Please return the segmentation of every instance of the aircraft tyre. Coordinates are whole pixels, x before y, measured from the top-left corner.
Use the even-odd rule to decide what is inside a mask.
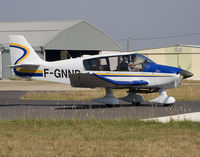
[[[115,107],[117,107],[121,104],[105,104],[106,107],[110,108]],[[122,104],[122,106],[123,106],[123,105]]]
[[[109,107],[113,107],[115,105],[113,104],[105,104],[105,106],[109,108]]]
[[[169,107],[173,106],[173,103],[169,104],[163,104],[164,107]]]
[[[135,106],[140,106],[141,103],[139,102],[132,102],[132,105]]]

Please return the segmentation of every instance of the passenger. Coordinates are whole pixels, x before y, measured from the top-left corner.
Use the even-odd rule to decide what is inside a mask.
[[[120,62],[119,67],[119,71],[128,71],[128,66],[129,56],[124,56],[122,61]]]

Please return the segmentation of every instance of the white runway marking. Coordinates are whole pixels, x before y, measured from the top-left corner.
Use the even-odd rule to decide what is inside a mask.
[[[171,116],[159,117],[155,118],[143,119],[146,120],[154,120],[165,123],[168,122],[172,121],[170,120],[178,121],[182,121],[187,120],[192,121],[196,121],[200,122],[200,112],[195,112],[193,113],[182,114]]]

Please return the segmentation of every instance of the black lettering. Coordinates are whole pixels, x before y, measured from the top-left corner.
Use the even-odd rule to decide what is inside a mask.
[[[62,78],[66,77],[64,78],[68,78],[68,74],[66,68],[64,71],[63,69],[61,70]]]
[[[69,73],[70,74],[80,73],[80,70],[74,70],[70,69],[72,70],[68,69],[55,69],[54,71],[54,76],[57,78],[68,78],[69,77]],[[44,75],[46,78],[46,74],[53,74],[52,72],[47,72],[50,70],[48,69],[44,69]]]
[[[80,73],[80,70],[75,70],[75,73]]]
[[[59,69],[55,69],[54,72],[54,76],[57,78],[61,78],[61,73]]]
[[[72,73],[69,69],[68,71],[68,75]]]
[[[49,74],[48,70],[49,72],[49,69],[44,69],[44,76],[45,78],[47,74]]]

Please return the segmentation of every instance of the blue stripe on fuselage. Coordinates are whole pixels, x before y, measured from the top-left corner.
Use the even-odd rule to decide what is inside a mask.
[[[14,72],[17,76],[24,77],[28,76],[31,77],[35,77],[33,76],[38,77],[42,77],[43,75],[43,73],[29,73],[19,72],[15,69],[17,68],[12,69],[14,70]]]

